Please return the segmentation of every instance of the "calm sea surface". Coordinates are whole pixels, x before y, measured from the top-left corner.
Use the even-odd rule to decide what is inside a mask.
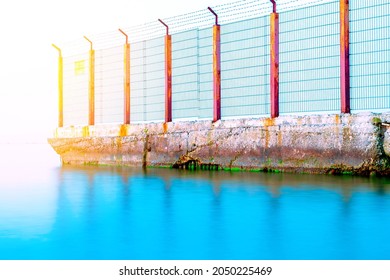
[[[59,161],[49,145],[0,145],[0,259],[217,259],[390,259],[390,179],[384,179],[281,174],[212,172],[191,172],[161,169],[147,169],[99,167],[72,168],[59,166]]]

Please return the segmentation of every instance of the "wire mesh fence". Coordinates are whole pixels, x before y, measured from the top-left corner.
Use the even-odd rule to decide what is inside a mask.
[[[213,114],[213,93],[213,68],[212,45],[212,28],[207,28],[199,30],[198,53],[199,64],[198,68],[199,78],[199,118],[204,119],[211,119]]]
[[[222,90],[223,94],[221,100],[222,117],[256,116],[269,114],[269,82],[270,78],[269,47],[269,17],[262,17],[228,24],[223,26],[221,33],[221,52]]]
[[[75,124],[82,125],[88,125],[88,85],[89,81],[88,70],[89,68],[88,53],[83,54],[75,55],[64,58],[63,66],[64,84],[64,98],[63,102],[64,120],[64,126],[75,125]]]
[[[119,123],[123,121],[123,106],[124,102],[123,85],[123,46],[114,47],[98,50],[95,53],[96,62],[95,65],[95,123]]]
[[[375,1],[351,1],[350,6],[350,19],[351,23],[350,34],[350,48],[351,78],[351,107],[352,111],[365,111],[370,110],[382,111],[389,110],[390,106],[390,5],[388,0],[377,0]]]
[[[277,4],[279,15],[279,102],[280,114],[340,113],[340,0],[278,0]],[[270,112],[270,14],[272,7],[269,1],[240,0],[212,7],[218,16],[221,27],[221,104],[222,118],[234,118],[268,116]],[[213,119],[213,33],[214,15],[205,9],[199,11],[164,19],[172,35],[172,120]],[[388,110],[390,106],[390,40],[388,35],[390,26],[390,3],[386,0],[370,1],[350,1],[350,10],[351,111],[379,111]],[[163,122],[165,112],[165,66],[164,43],[165,27],[157,22],[121,29],[129,35],[130,49],[130,118],[132,123],[143,122]],[[89,36],[96,50],[95,61],[95,123],[122,123],[124,118],[124,36],[117,31]],[[64,125],[88,125],[88,73],[89,65],[87,49],[88,44],[81,40],[64,46]]]
[[[131,45],[130,57],[131,57],[130,71],[131,91],[130,100],[131,106],[130,115],[130,119],[135,122],[142,122],[146,120],[146,102],[144,92],[146,76],[145,55],[145,42],[136,42]]]
[[[165,112],[165,78],[164,45],[164,37],[159,37],[157,38],[145,41],[145,57],[144,55],[145,69],[144,91],[145,99],[145,121],[163,121]]]
[[[198,29],[184,31],[173,35],[172,38],[172,118],[178,120],[195,119],[199,117],[199,96],[198,92],[199,88],[198,81]]]
[[[280,72],[279,76],[280,86],[280,114],[323,112],[335,113],[339,111],[340,87],[340,54],[339,7],[339,0],[334,0],[321,5],[316,5],[280,13]]]

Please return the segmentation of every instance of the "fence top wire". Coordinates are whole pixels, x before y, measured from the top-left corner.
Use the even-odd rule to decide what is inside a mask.
[[[218,14],[218,23],[222,25],[230,23],[269,15],[272,11],[272,3],[268,0],[237,0],[210,7]],[[162,19],[169,27],[169,33],[174,34],[188,30],[208,28],[215,24],[215,16],[205,6],[205,9],[171,17]],[[164,36],[166,33],[166,29],[156,18],[156,21],[129,27],[121,28],[129,37],[130,44]],[[88,35],[88,37],[93,43],[96,50],[108,48],[123,45],[124,41],[124,36],[117,30],[96,34]],[[283,12],[329,2],[333,2],[337,0],[276,0],[277,6],[277,12]],[[68,56],[81,53],[87,53],[89,49],[89,44],[82,38],[72,41],[66,42],[61,45],[65,56]]]

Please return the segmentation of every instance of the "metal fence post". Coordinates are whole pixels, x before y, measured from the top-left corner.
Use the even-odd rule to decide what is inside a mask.
[[[57,50],[59,54],[58,61],[58,127],[63,127],[63,60],[62,53],[61,49],[54,44],[51,45]]]
[[[158,20],[166,27],[165,46],[165,122],[167,123],[172,121],[172,64],[171,43],[171,35],[169,35],[169,29],[168,25],[164,23],[161,19]]]
[[[90,125],[94,125],[95,123],[95,96],[94,92],[95,86],[94,80],[95,74],[95,55],[92,42],[85,36],[83,37],[90,43],[89,60],[89,96],[88,94],[89,100],[89,120],[88,124]]]
[[[341,113],[350,113],[350,74],[349,51],[349,0],[340,0],[340,64],[341,70],[340,68],[341,79],[340,83],[341,87]]]
[[[213,27],[213,123],[221,119],[221,61],[220,38],[220,26],[218,23],[218,15],[208,6],[209,11],[214,14],[215,18],[215,24]]]
[[[270,18],[271,19],[270,26],[271,27],[270,34],[270,44],[271,42],[270,53],[271,58],[270,65],[270,82],[271,104],[271,118],[279,117],[279,16],[276,10],[276,3],[274,0],[270,0],[273,5],[273,11]]]
[[[130,124],[130,45],[128,42],[128,36],[125,32],[120,29],[119,30],[126,38],[126,42],[124,46],[124,124]]]

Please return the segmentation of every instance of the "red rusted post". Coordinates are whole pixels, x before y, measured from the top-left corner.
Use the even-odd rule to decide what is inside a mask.
[[[166,35],[165,38],[165,102],[166,106],[165,111],[165,122],[171,122],[172,120],[172,66],[171,45],[171,35]]]
[[[271,109],[271,118],[279,117],[279,16],[276,12],[276,5],[275,1],[271,0],[273,4],[273,12],[271,15],[271,21],[270,28],[271,26],[270,35],[271,48],[270,51],[271,56],[270,67],[270,77]]]
[[[209,6],[208,8],[214,15],[216,19],[213,28],[213,123],[221,119],[221,62],[220,39],[220,26],[218,23],[218,16]]]
[[[126,42],[124,46],[124,124],[130,124],[130,45],[128,42],[128,36],[125,32],[120,29],[118,29],[126,38]]]
[[[341,70],[340,68],[341,79],[340,83],[341,89],[341,113],[350,113],[350,74],[349,51],[349,0],[340,0],[340,64]]]
[[[165,122],[167,123],[172,121],[172,64],[171,43],[171,35],[169,35],[169,27],[160,19],[158,20],[166,27],[165,46]]]

